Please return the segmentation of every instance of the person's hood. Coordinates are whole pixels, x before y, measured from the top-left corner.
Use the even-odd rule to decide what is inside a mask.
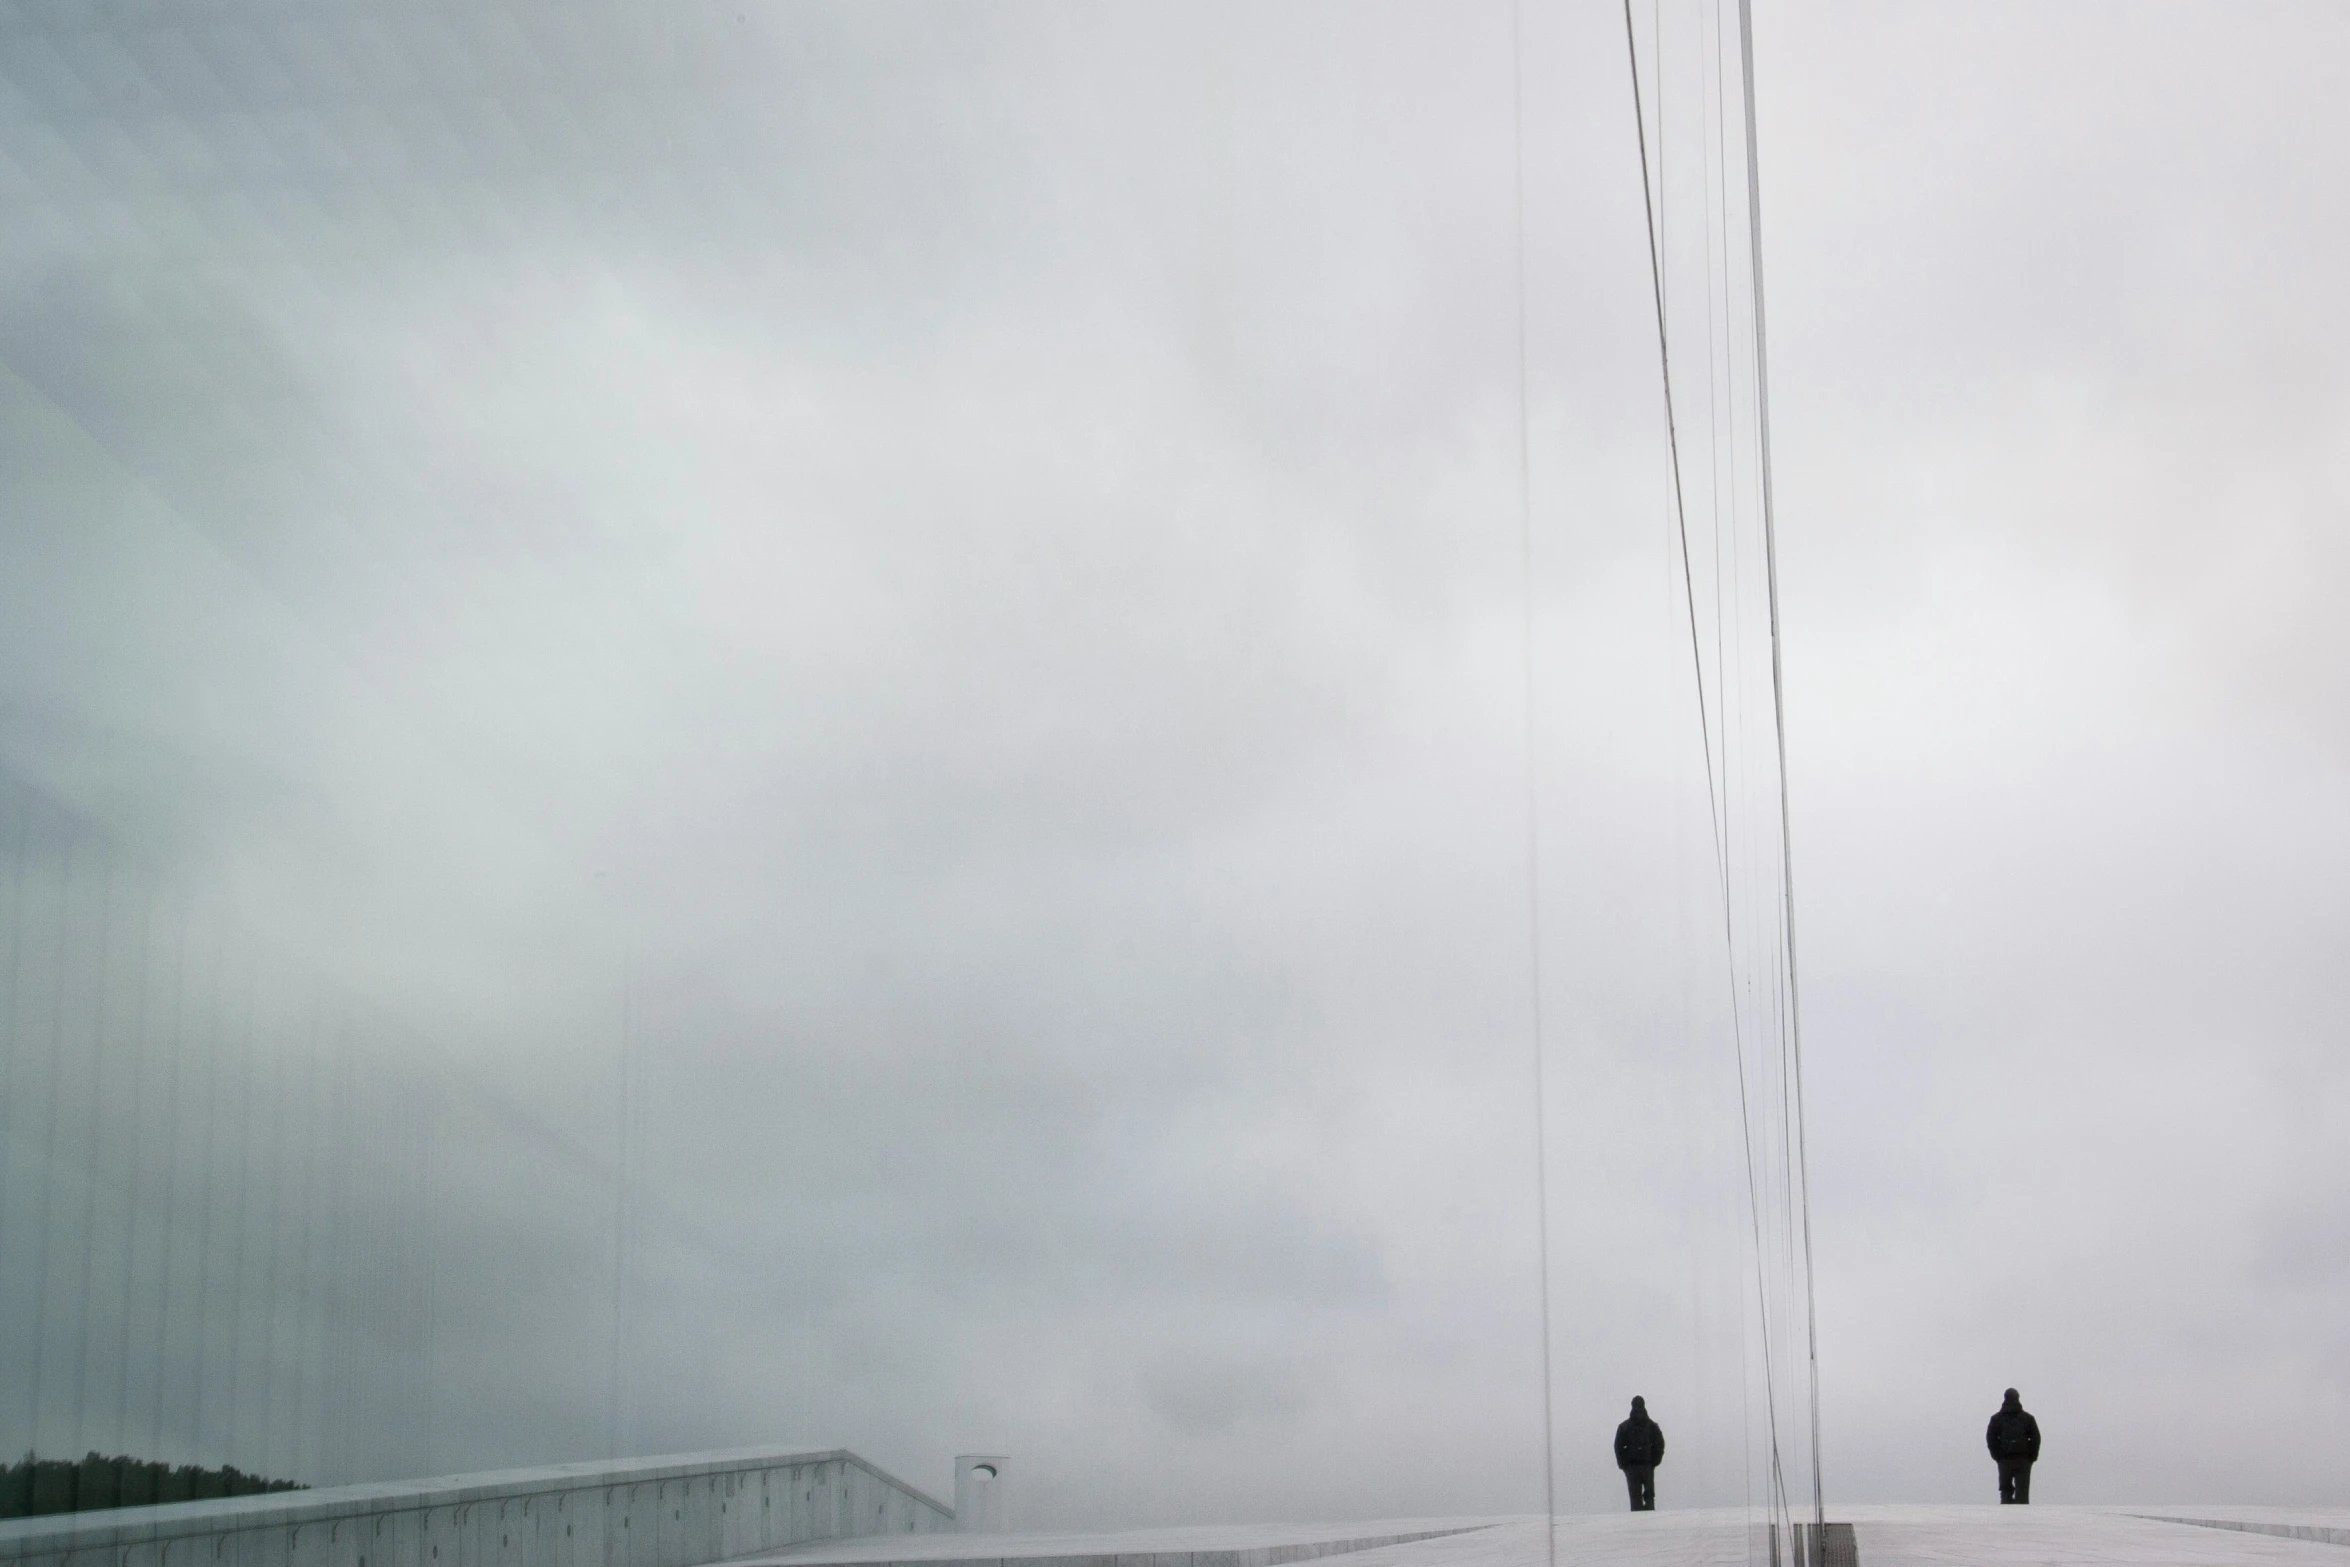
[[[2021,1411],[2020,1397],[2017,1392],[2009,1389],[2004,1396],[2002,1407],[2003,1411]]]

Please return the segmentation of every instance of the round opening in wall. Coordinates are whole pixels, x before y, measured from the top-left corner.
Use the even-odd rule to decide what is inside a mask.
[[[996,1478],[998,1473],[995,1467],[991,1465],[982,1464],[973,1466],[970,1472],[975,1479],[992,1480]]]

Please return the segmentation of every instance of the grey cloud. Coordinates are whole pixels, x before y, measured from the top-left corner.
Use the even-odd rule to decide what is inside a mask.
[[[319,1037],[358,1041],[368,1169],[347,1234],[369,1246],[346,1391],[363,1441],[269,1426],[271,1461],[318,1474],[578,1456],[633,1446],[840,1440],[937,1486],[947,1454],[1000,1442],[1037,1523],[1523,1509],[1540,1493],[1526,991],[1515,335],[1506,12],[1453,7],[298,7],[210,2],[145,22],[8,14],[9,169],[0,185],[0,773],[27,902],[10,1081],[48,1083],[55,1000],[64,1038],[90,1027],[90,979],[42,945],[62,845],[114,856],[124,910],[149,884],[219,946],[198,946],[192,1039],[236,1039],[240,953],[344,1032],[266,1036],[261,1060],[299,1065]],[[2339,1274],[2320,1240],[2341,1066],[2341,140],[2322,9],[1765,8],[1761,67],[1830,1496],[1942,1498],[1982,1491],[1972,1432],[2016,1382],[2052,1431],[2051,1498],[2315,1494],[2338,1469]],[[1617,15],[1605,7],[1528,9],[1528,213],[1539,805],[1563,1501],[1613,1505],[1600,1444],[1637,1389],[1674,1433],[1671,1500],[1748,1495],[1756,1348],[1716,908],[1675,572]],[[72,1203],[84,1168],[24,1117],[0,1222],[13,1322],[38,1191]],[[2188,1417],[2248,1454],[2254,1417],[2307,1457],[2274,1468],[2188,1451]],[[27,1424],[28,1366],[66,1375],[59,1343],[15,1346],[0,1415]],[[437,1229],[410,1199],[423,1089]],[[1724,724],[1741,767],[1767,754],[1753,709]]]

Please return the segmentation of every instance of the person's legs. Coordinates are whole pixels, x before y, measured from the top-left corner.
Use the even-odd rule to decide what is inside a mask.
[[[1655,1508],[1654,1473],[1653,1466],[1642,1466],[1637,1472],[1639,1496],[1638,1510],[1651,1511]]]
[[[2019,1500],[2017,1493],[2019,1472],[2022,1467],[2015,1459],[1998,1459],[1997,1463],[1999,1490],[1999,1500],[2001,1504],[2011,1504]]]
[[[1630,1510],[1635,1511],[1641,1510],[1641,1482],[1638,1469],[1632,1466],[1625,1466],[1623,1472],[1627,1485]]]
[[[2030,1484],[2032,1460],[2025,1460],[2017,1462],[2014,1489],[2014,1500],[2016,1504],[2028,1504],[2030,1500]]]

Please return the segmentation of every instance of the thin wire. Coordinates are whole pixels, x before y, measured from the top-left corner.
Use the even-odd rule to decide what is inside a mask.
[[[1710,558],[1713,580],[1713,646],[1717,688],[1727,692],[1729,663],[1725,648],[1724,512],[1728,512],[1733,549],[1738,530],[1738,474],[1734,454],[1728,467],[1726,504],[1723,430],[1737,430],[1735,361],[1727,339],[1732,328],[1728,250],[1728,170],[1720,5],[1718,0],[1701,14],[1713,23],[1705,55],[1703,128],[1711,127],[1702,163],[1706,198],[1707,343]],[[1751,1430],[1751,1374],[1744,1318],[1740,1313],[1741,1391],[1741,1430]],[[1726,712],[1719,718],[1724,774],[1730,771],[1730,736]],[[1751,1465],[1742,1467],[1742,1499],[1749,1512],[1755,1503]],[[1724,812],[1723,858],[1733,853],[1732,823]],[[1743,1054],[1740,1046],[1741,1123],[1745,1118]],[[1733,1028],[1736,1035],[1736,1004],[1733,996]]]
[[[139,938],[137,1015],[132,1031],[131,1096],[128,1119],[133,1145],[130,1150],[123,1242],[123,1278],[116,1353],[117,1395],[114,1427],[118,1452],[131,1450],[132,1326],[136,1314],[140,1222],[146,1206],[142,1201],[145,1169],[152,1160],[152,1140],[145,1135],[150,1021],[149,995],[153,958],[153,929],[157,893],[152,883],[146,884]]]
[[[356,1482],[362,1457],[356,1440],[360,1413],[361,1375],[356,1347],[355,1277],[351,1238],[353,1228],[351,1195],[355,1165],[365,1146],[359,1134],[356,1050],[347,1013],[338,1009],[335,1025],[335,1051],[331,1122],[335,1131],[329,1176],[330,1364],[325,1369],[334,1414],[328,1435],[329,1471],[346,1484]]]
[[[1685,600],[1687,608],[1709,800],[1709,820],[1713,825],[1717,865],[1728,898],[1728,870],[1721,838],[1723,806],[1716,784],[1714,751],[1695,610],[1675,400],[1670,365],[1660,249],[1631,0],[1624,0],[1623,11],[1638,145],[1648,247],[1673,486],[1674,515],[1680,550]]]
[[[42,1437],[46,1385],[50,1263],[55,1150],[62,1090],[64,1007],[69,953],[72,875],[78,831],[66,843],[59,875],[50,1002],[50,1056],[44,1128],[39,1158],[40,1196],[35,1207],[38,1247],[32,1276],[36,1297],[30,1340],[34,1357],[28,1426],[34,1450]]]
[[[1816,1299],[1809,1201],[1808,1152],[1802,1090],[1800,1014],[1792,869],[1791,813],[1788,792],[1772,454],[1768,396],[1767,347],[1751,0],[1738,0],[1746,142],[1751,281],[1756,349],[1756,395],[1770,636],[1773,707],[1778,769],[1788,1014],[1795,1086],[1795,1123],[1803,1237],[1814,1521],[1824,1553],[1824,1491],[1821,1477]]]
[[[1726,128],[1721,99],[1723,82],[1719,3],[1709,9],[1715,26],[1707,60],[1712,69],[1706,101],[1711,111],[1712,137],[1705,162],[1707,267],[1710,274],[1720,256],[1719,289],[1707,287],[1707,343],[1709,444],[1711,548],[1714,648],[1717,685],[1722,684],[1727,666],[1724,644],[1723,517],[1726,508],[1734,537],[1737,524],[1737,475],[1734,457],[1728,474],[1728,502],[1725,508],[1722,429],[1736,430],[1734,361],[1727,340],[1732,327],[1729,292]],[[1727,773],[1729,740],[1726,724],[1721,736]]]
[[[264,1473],[272,1472],[277,1427],[278,1361],[276,1323],[281,1314],[279,1289],[287,1140],[286,1092],[288,1079],[283,1038],[283,1017],[292,1004],[282,1001],[270,1027],[264,1031],[266,1061],[255,1095],[267,1094],[269,1152],[262,1186],[268,1205],[266,1223],[262,1231],[262,1316],[259,1352],[259,1431],[252,1450]]]
[[[179,897],[174,898],[173,986],[170,1063],[165,1082],[166,1121],[158,1145],[163,1163],[163,1187],[160,1197],[161,1234],[149,1457],[161,1461],[170,1363],[170,1332],[180,1184],[179,1136],[184,1104],[182,1093],[186,1016],[187,906]]]
[[[1663,394],[1673,481],[1675,519],[1682,563],[1685,600],[1707,778],[1709,813],[1723,898],[1723,925],[1731,991],[1731,1019],[1740,1095],[1742,1144],[1747,1178],[1750,1224],[1756,1251],[1757,1310],[1761,1314],[1763,1363],[1773,1489],[1784,1507],[1785,1486],[1776,1415],[1776,1389],[1768,1293],[1763,1280],[1764,1253],[1747,1078],[1737,992],[1732,887],[1724,836],[1727,830],[1726,776],[1717,790],[1687,535],[1684,488],[1678,440],[1654,191],[1652,186],[1632,1],[1623,0],[1627,56],[1634,107]]]
[[[436,1177],[440,1162],[438,1140],[442,1132],[441,1095],[439,1082],[428,1076],[422,1094],[423,1127],[419,1142],[418,1176],[422,1250],[423,1308],[421,1362],[418,1393],[421,1401],[423,1474],[439,1474],[436,1440],[437,1380],[438,1271],[440,1256]]]
[[[633,966],[632,947],[623,959],[619,1041],[618,1110],[619,1136],[615,1159],[614,1204],[614,1262],[609,1380],[608,1447],[611,1458],[621,1458],[626,1447],[624,1373],[627,1362],[631,1227],[634,1072],[631,981]]]
[[[1546,1564],[1556,1567],[1555,1447],[1547,1199],[1547,1145],[1540,877],[1540,845],[1537,788],[1537,719],[1530,439],[1530,376],[1528,354],[1528,290],[1526,256],[1522,3],[1513,0],[1511,15],[1514,188],[1514,253],[1517,353],[1517,422],[1522,569],[1523,669],[1529,1014],[1531,1026],[1535,1136]]]
[[[297,1277],[287,1416],[292,1465],[318,1464],[325,1447],[323,1408],[324,1323],[319,1234],[324,1205],[324,1167],[328,1128],[322,1048],[324,998],[314,987],[306,995],[297,1048],[301,1051],[298,1130],[301,1135],[300,1168],[294,1212],[299,1238],[292,1249]]]
[[[253,1460],[241,1445],[249,1390],[244,1375],[247,1334],[244,1309],[248,1243],[250,1238],[255,1106],[259,1076],[255,1068],[254,1026],[258,1003],[260,955],[256,949],[248,948],[244,968],[241,1023],[238,1031],[236,1095],[240,1114],[236,1136],[236,1208],[234,1237],[229,1246],[230,1284],[226,1329],[228,1339],[226,1432],[221,1449],[224,1463]]]
[[[213,1213],[218,1171],[218,1128],[221,1081],[227,1067],[222,1016],[224,981],[223,972],[229,960],[226,923],[216,926],[212,947],[212,960],[207,977],[205,1048],[199,1053],[205,1072],[205,1095],[198,1168],[197,1225],[195,1258],[197,1311],[193,1357],[193,1388],[189,1443],[201,1454],[204,1450],[206,1402],[211,1380],[212,1336]]]
[[[13,1205],[14,1157],[17,1141],[12,1135],[13,1111],[22,1098],[18,1090],[18,1059],[23,1032],[20,1026],[24,899],[31,828],[29,814],[19,825],[11,867],[6,975],[6,1045],[0,1052],[0,1255],[5,1255]]]
[[[79,1261],[70,1391],[73,1436],[67,1454],[78,1455],[89,1432],[90,1359],[98,1350],[92,1330],[96,1284],[96,1243],[103,1164],[102,1132],[107,1122],[105,1092],[112,1053],[109,1043],[109,1008],[113,961],[113,898],[116,876],[115,859],[110,852],[104,860],[92,1001],[90,1052],[90,1106],[88,1114],[81,1222],[75,1240]]]

